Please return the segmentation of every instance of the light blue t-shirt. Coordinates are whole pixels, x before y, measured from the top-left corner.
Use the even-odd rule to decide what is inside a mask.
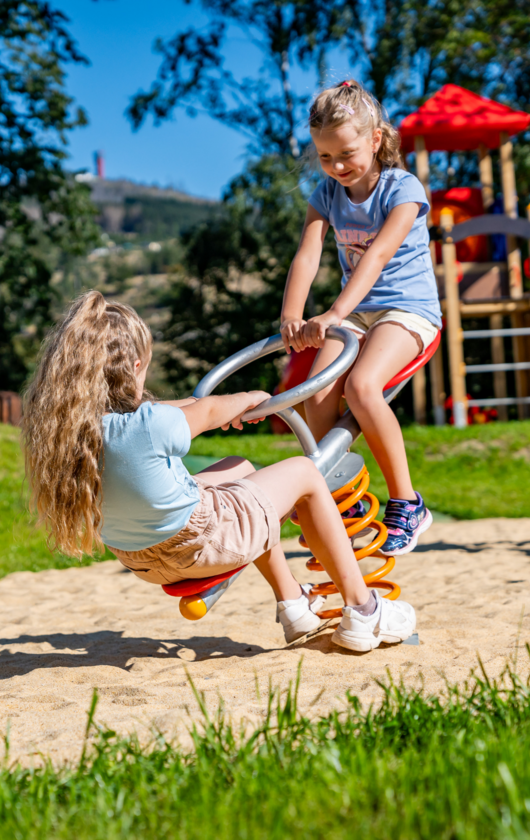
[[[384,168],[381,173],[377,186],[366,201],[356,205],[349,197],[345,187],[330,176],[321,182],[310,197],[309,202],[334,229],[341,267],[343,271],[342,286],[344,287],[361,257],[371,245],[391,210],[401,204],[414,202],[422,205],[408,235],[385,267],[371,290],[356,308],[358,312],[397,309],[421,315],[440,328],[441,324],[441,313],[436,283],[429,248],[429,236],[426,221],[429,206],[425,191],[420,181],[412,174],[400,169]]]
[[[136,551],[160,543],[179,532],[188,522],[199,500],[199,489],[180,459],[188,452],[191,442],[191,434],[185,415],[179,408],[145,401],[135,412],[123,414],[114,413],[103,416],[104,455],[102,512],[104,518],[101,538],[107,545],[127,551]]]

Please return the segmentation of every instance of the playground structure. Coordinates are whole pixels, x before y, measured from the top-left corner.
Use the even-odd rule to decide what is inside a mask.
[[[520,419],[527,416],[530,403],[530,297],[523,292],[521,261],[518,239],[530,240],[530,222],[517,217],[517,196],[511,137],[530,126],[530,114],[512,109],[453,85],[446,85],[415,112],[404,119],[400,127],[403,152],[415,152],[417,174],[431,202],[429,151],[478,151],[482,204],[482,214],[471,210],[460,212],[450,194],[458,191],[450,190],[444,195],[434,193],[434,202],[427,221],[430,228],[439,221],[434,215],[438,209],[442,243],[442,265],[437,265],[435,242],[431,242],[431,253],[447,327],[450,384],[455,426],[467,426],[467,409],[472,406],[497,406],[499,419],[508,419],[507,406],[517,405]],[[445,422],[443,361],[440,349],[430,362],[431,394],[435,423],[442,426]],[[466,366],[464,360],[463,341],[474,338],[490,339],[492,363]],[[493,372],[494,397],[467,400],[466,374]],[[415,421],[426,422],[426,372],[422,368],[413,379]],[[495,199],[491,149],[499,148],[504,213],[489,213]],[[506,236],[506,260],[484,261],[484,237],[500,234]],[[462,331],[461,318],[489,318],[489,329]],[[466,242],[475,259],[457,264],[456,249]],[[516,397],[508,397],[506,371],[515,372]],[[512,338],[513,362],[505,362],[503,337]],[[510,317],[511,328],[502,328],[505,315]]]
[[[359,342],[354,332],[346,328],[332,327],[327,330],[327,337],[341,342],[345,345],[339,357],[322,372],[286,391],[270,398],[243,416],[242,420],[251,420],[274,414],[280,416],[298,438],[304,454],[313,462],[323,476],[340,512],[344,512],[361,499],[369,505],[367,513],[360,519],[347,518],[343,520],[348,536],[353,537],[368,527],[376,532],[376,536],[369,544],[353,552],[357,561],[370,557],[381,558],[384,562],[378,569],[364,576],[365,581],[369,586],[387,590],[386,598],[395,599],[400,595],[399,585],[384,578],[395,566],[395,559],[377,553],[387,538],[387,527],[375,519],[379,509],[379,501],[369,491],[369,475],[361,456],[348,450],[362,432],[350,410],[346,411],[329,433],[317,444],[305,421],[293,407],[328,386],[352,366],[359,352]],[[167,594],[181,599],[179,605],[181,614],[190,621],[202,618],[243,571],[243,567],[212,577],[169,584],[162,587]],[[210,395],[215,387],[232,373],[263,356],[284,348],[280,334],[258,342],[226,359],[207,374],[195,389],[194,396],[200,398]],[[394,398],[414,374],[434,356],[441,338],[439,333],[434,342],[385,386],[384,397],[388,403]],[[330,581],[315,586],[313,592],[325,595],[337,592],[335,585]],[[319,616],[325,619],[341,616],[341,609],[320,611]],[[324,571],[317,558],[311,558],[307,565],[310,570]]]

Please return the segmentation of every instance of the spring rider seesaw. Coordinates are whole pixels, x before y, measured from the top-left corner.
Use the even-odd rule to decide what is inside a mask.
[[[346,511],[361,499],[369,505],[367,513],[361,518],[344,518],[344,525],[351,539],[367,528],[377,532],[369,544],[353,552],[357,561],[370,557],[380,557],[385,562],[378,569],[364,576],[367,586],[388,590],[386,597],[392,600],[399,598],[400,588],[396,583],[383,579],[394,567],[396,559],[377,553],[387,538],[387,527],[375,519],[379,509],[379,501],[368,490],[370,478],[362,457],[349,451],[350,446],[360,436],[361,431],[351,411],[347,410],[327,435],[317,444],[305,420],[292,408],[332,383],[352,366],[359,352],[359,342],[354,332],[344,327],[329,327],[325,337],[342,342],[344,347],[339,357],[322,372],[296,387],[270,398],[243,416],[244,421],[275,414],[281,417],[297,436],[305,456],[311,459],[323,476],[340,512]],[[207,578],[186,580],[162,586],[167,594],[181,599],[179,604],[181,615],[190,620],[198,620],[206,614],[247,566]],[[284,347],[280,334],[258,342],[233,355],[218,365],[203,378],[194,391],[194,396],[200,398],[210,395],[217,385],[234,372],[260,358]],[[416,371],[428,362],[439,346],[440,338],[439,334],[428,348],[401,371],[385,386],[384,397],[388,403],[396,396]],[[327,596],[338,591],[332,581],[315,585],[312,592]],[[341,608],[320,611],[317,615],[324,620],[341,617]],[[314,556],[306,564],[310,570],[325,571]],[[296,524],[296,512],[290,517]],[[307,547],[301,536],[300,543]]]

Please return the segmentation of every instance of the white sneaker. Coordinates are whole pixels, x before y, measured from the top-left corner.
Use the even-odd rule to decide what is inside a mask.
[[[381,597],[376,590],[372,590],[377,600],[377,606],[375,612],[369,616],[364,616],[357,611],[348,606],[343,607],[343,619],[331,638],[334,643],[353,651],[366,652],[378,647],[381,642],[398,643],[410,637],[414,632],[416,625],[415,611],[411,605],[403,601],[390,601]]]
[[[320,619],[316,614],[324,604],[325,598],[319,595],[311,595],[312,583],[301,585],[302,593],[298,599],[280,601],[277,605],[277,622],[282,624],[286,641],[290,643],[312,631],[318,628],[320,624]]]

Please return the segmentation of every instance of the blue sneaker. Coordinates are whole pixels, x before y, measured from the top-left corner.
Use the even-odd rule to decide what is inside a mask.
[[[365,516],[366,510],[362,501],[359,501],[354,505],[350,508],[342,513],[341,515],[343,519],[352,518],[361,518]]]
[[[356,518],[361,518],[366,515],[367,511],[362,501],[361,500],[346,511],[341,514],[343,519]],[[355,541],[365,536],[371,532],[371,527],[366,527],[351,537],[351,541],[352,547],[354,547]]]
[[[383,522],[388,527],[388,537],[379,551],[386,556],[395,556],[409,553],[416,547],[419,536],[429,528],[433,522],[432,515],[426,507],[420,494],[416,492],[417,504],[404,500],[390,499],[387,505]]]

